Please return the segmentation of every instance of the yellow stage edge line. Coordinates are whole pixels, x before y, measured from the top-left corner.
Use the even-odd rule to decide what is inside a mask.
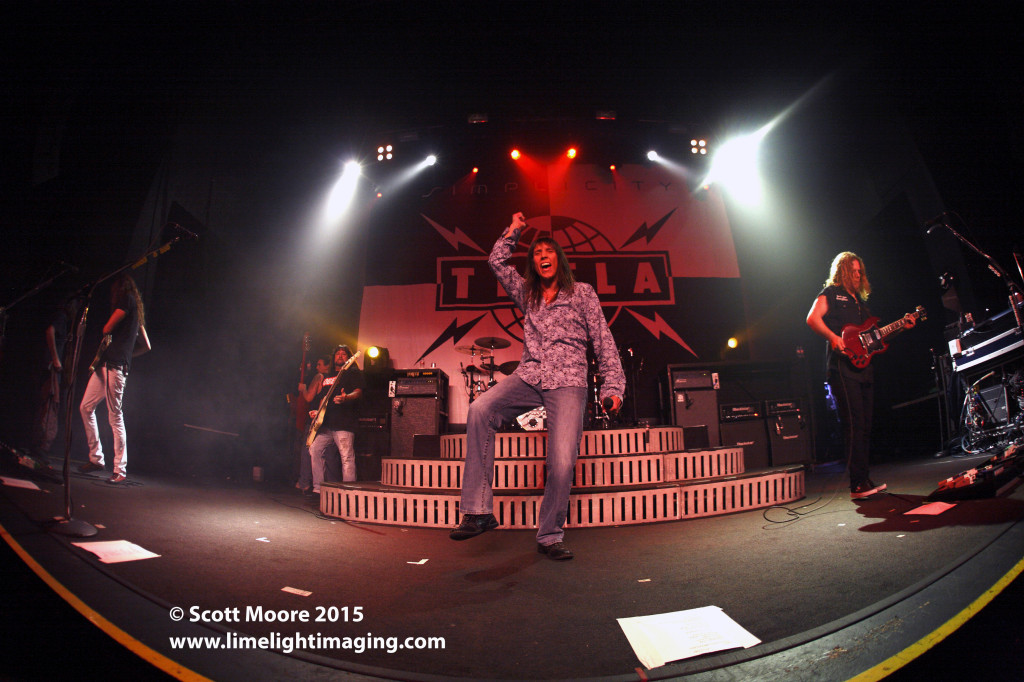
[[[848,682],[874,682],[882,679],[908,664],[937,645],[983,609],[987,605],[1024,571],[1024,558],[993,585],[964,609],[927,635],[891,657],[854,677],[850,678]]]
[[[56,593],[91,623],[127,649],[160,670],[184,682],[213,682],[207,678],[185,667],[139,641],[115,625],[83,602],[47,571],[14,539],[2,524],[0,524],[0,535],[4,540],[34,573]]]

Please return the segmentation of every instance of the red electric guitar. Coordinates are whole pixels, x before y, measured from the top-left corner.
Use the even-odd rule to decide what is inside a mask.
[[[907,322],[907,315],[881,328],[877,326],[879,318],[871,317],[861,325],[848,325],[842,331],[841,335],[845,348],[844,353],[851,364],[858,369],[862,369],[868,366],[873,355],[883,352],[888,348],[886,340],[904,329]],[[926,320],[926,312],[924,306],[917,306],[915,311],[908,315],[916,320]]]

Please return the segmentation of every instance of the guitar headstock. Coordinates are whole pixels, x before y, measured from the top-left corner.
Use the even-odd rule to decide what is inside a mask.
[[[302,344],[303,352],[306,353],[310,351],[312,347],[311,335],[308,332],[303,335],[303,340]]]
[[[919,320],[927,320],[927,314],[926,310],[923,306],[919,305],[915,309],[915,313],[914,313]]]

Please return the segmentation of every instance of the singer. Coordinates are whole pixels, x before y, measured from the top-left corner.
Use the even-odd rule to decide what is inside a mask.
[[[533,240],[522,276],[508,262],[526,224],[522,213],[517,213],[490,252],[489,265],[502,286],[523,314],[524,341],[522,359],[514,374],[485,392],[470,404],[467,417],[467,449],[460,506],[461,522],[449,534],[453,540],[466,540],[500,525],[493,514],[492,478],[494,469],[495,433],[502,423],[541,405],[546,408],[548,433],[545,489],[538,517],[537,551],[554,560],[570,560],[574,555],[563,540],[571,484],[583,428],[587,397],[587,347],[591,344],[604,380],[601,391],[604,406],[612,412],[620,410],[625,389],[625,379],[616,346],[593,287],[576,281],[563,250],[551,237],[541,236]]]

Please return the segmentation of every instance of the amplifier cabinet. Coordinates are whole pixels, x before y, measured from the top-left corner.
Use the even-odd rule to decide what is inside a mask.
[[[772,467],[793,464],[811,464],[813,457],[811,430],[800,412],[778,413],[773,416],[768,416],[765,420],[768,432]]]
[[[437,397],[414,395],[400,395],[392,398],[390,420],[391,426],[390,453],[392,457],[413,458],[415,438],[418,434],[435,436],[444,433],[447,428],[448,416],[447,406]]]
[[[750,470],[768,468],[770,464],[767,433],[760,402],[748,403],[723,404],[720,409],[722,446],[741,446],[744,451],[744,470]]]
[[[718,396],[719,381],[718,373],[703,369],[686,368],[682,366],[669,365],[667,369],[667,395],[669,402],[669,415],[673,425],[686,428],[703,427],[707,430],[708,447],[718,447],[722,444],[719,429]]]

